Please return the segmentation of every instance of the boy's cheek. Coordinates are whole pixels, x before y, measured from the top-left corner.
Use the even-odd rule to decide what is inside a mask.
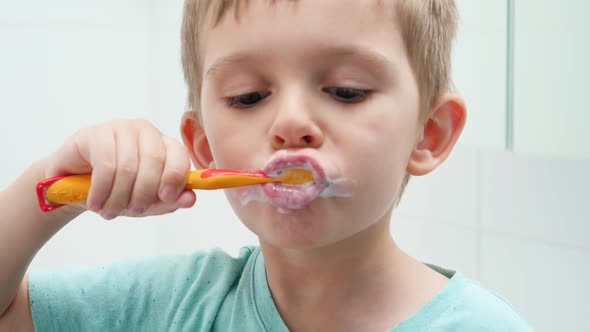
[[[258,149],[253,149],[243,145],[244,144],[233,143],[228,139],[221,139],[222,143],[214,148],[213,149],[213,154],[216,168],[234,169],[241,170],[257,171],[264,167],[266,161],[260,156],[258,151],[263,144],[264,143],[258,143]]]
[[[207,134],[212,155],[217,168],[233,168],[240,169],[246,166],[245,162],[251,159],[252,149],[252,143],[249,142],[248,133],[244,133],[243,128],[233,128],[229,126],[219,126],[215,127],[210,127]]]

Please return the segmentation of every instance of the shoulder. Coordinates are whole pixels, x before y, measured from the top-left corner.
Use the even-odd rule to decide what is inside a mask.
[[[217,308],[242,274],[249,261],[253,259],[258,249],[254,247],[244,247],[236,257],[218,249],[190,254],[140,258],[117,262],[104,266],[53,271],[34,271],[29,277],[29,297],[35,326],[40,330],[81,330],[90,325],[106,327],[102,330],[121,329],[125,326],[133,327],[138,330],[138,325],[166,330],[171,322],[175,322],[179,312],[200,320],[190,322],[193,326],[207,328],[215,316]],[[95,315],[98,310],[102,315]]]
[[[131,284],[143,284],[150,285],[161,283],[160,288],[176,287],[181,280],[193,283],[197,282],[203,278],[213,274],[217,276],[217,281],[229,278],[221,277],[227,275],[231,279],[237,277],[253,254],[257,250],[256,247],[243,247],[237,256],[233,256],[219,249],[197,252],[191,254],[159,256],[135,258],[119,261],[106,265],[92,267],[72,268],[60,270],[48,270],[32,271],[29,283],[34,285],[38,283],[48,287],[54,286],[61,289],[66,289],[73,283],[83,284],[87,283],[97,287],[103,286],[112,288],[127,287]]]
[[[121,268],[125,270],[138,268],[143,273],[153,271],[156,276],[164,276],[167,274],[178,276],[185,272],[194,274],[203,272],[220,274],[229,273],[242,270],[257,248],[253,247],[243,247],[237,255],[233,256],[226,252],[220,249],[215,249],[184,255],[178,255],[142,258],[136,260],[117,263],[111,265],[113,269]]]
[[[446,327],[440,330],[468,331],[533,331],[526,321],[521,317],[510,303],[494,292],[483,287],[477,281],[466,278],[459,274],[450,279],[456,286],[451,288],[455,290],[453,298],[446,310],[440,317],[440,319],[434,322],[433,331],[439,330],[435,327]]]
[[[186,291],[191,290],[202,295],[206,294],[227,292],[241,275],[248,262],[252,257],[256,249],[244,246],[235,257],[220,249],[215,249],[183,255],[177,255],[149,257],[115,263],[107,269],[107,281],[101,284],[111,286],[115,284],[128,288],[146,289],[164,296],[169,292],[173,294],[182,290]]]

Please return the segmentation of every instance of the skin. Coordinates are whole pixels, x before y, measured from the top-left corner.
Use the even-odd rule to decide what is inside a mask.
[[[344,177],[353,181],[352,198],[318,199],[303,209],[284,214],[272,206],[258,202],[242,205],[230,189],[227,193],[228,199],[243,223],[258,235],[266,264],[268,281],[275,304],[288,327],[293,331],[322,330],[383,330],[393,327],[417,311],[446,284],[448,280],[402,252],[391,236],[389,225],[401,182],[405,174],[422,175],[430,172],[446,159],[458,138],[465,122],[465,107],[461,98],[453,93],[440,96],[429,111],[430,116],[426,122],[419,122],[419,91],[406,54],[394,11],[352,0],[303,1],[272,4],[252,1],[240,14],[238,22],[229,14],[217,26],[205,30],[203,43],[204,71],[200,123],[191,112],[182,116],[181,129],[185,146],[163,135],[151,124],[142,120],[118,120],[80,130],[55,152],[36,162],[0,194],[0,245],[12,250],[0,250],[0,299],[0,330],[33,331],[25,271],[37,251],[62,227],[84,211],[91,210],[109,220],[120,215],[137,216],[164,214],[195,204],[194,192],[183,191],[190,158],[196,166],[247,169],[260,169],[274,152],[304,153],[317,159],[331,178]],[[66,206],[51,213],[40,213],[32,188],[42,178],[64,173],[90,173],[94,176],[87,204]],[[252,107],[243,109],[227,103],[227,98],[262,91],[266,96],[262,100],[240,97],[239,101],[256,101]],[[343,91],[334,87],[367,90],[366,99]]]

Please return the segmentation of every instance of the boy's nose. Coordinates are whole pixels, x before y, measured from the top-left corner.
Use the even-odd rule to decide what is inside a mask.
[[[323,135],[322,131],[308,110],[298,102],[297,105],[292,105],[288,106],[283,104],[280,110],[277,111],[275,119],[269,132],[271,145],[276,149],[297,148],[309,147],[310,148],[318,148],[323,142]]]

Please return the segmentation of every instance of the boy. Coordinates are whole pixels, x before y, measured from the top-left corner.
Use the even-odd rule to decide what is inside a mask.
[[[401,251],[391,237],[389,225],[392,212],[410,175],[425,175],[437,167],[449,155],[465,123],[465,107],[461,98],[449,92],[450,45],[456,26],[456,10],[451,0],[401,0],[381,1],[335,0],[261,1],[212,1],[186,0],[182,32],[184,73],[189,89],[189,110],[180,123],[185,148],[143,120],[120,120],[84,129],[72,136],[57,152],[37,162],[0,195],[2,253],[0,263],[0,326],[2,330],[103,330],[332,331],[525,331],[530,329],[507,303],[460,274],[418,262]],[[314,172],[314,183],[297,186],[270,184],[226,190],[227,198],[242,222],[259,237],[260,247],[244,248],[237,259],[215,251],[184,257],[155,258],[115,264],[105,269],[24,275],[35,252],[64,225],[88,209],[109,220],[121,215],[140,216],[168,213],[195,204],[194,192],[183,190],[190,159],[197,167],[261,170],[273,174],[292,167],[304,167]],[[67,206],[46,214],[38,211],[33,190],[35,183],[46,176],[91,172],[94,176],[87,203]]]

